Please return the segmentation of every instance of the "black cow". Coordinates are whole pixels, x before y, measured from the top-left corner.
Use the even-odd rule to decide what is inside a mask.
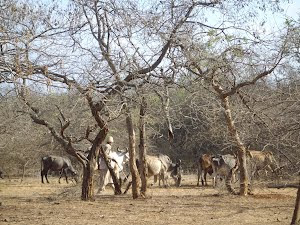
[[[4,179],[2,170],[0,168],[0,178]]]
[[[67,174],[69,171],[77,183],[77,173],[75,169],[73,167],[71,163],[70,159],[64,157],[54,156],[50,156],[52,155],[48,156],[42,157],[41,164],[41,173],[42,183],[44,183],[43,177],[45,176],[47,183],[49,183],[47,176],[49,170],[54,171],[59,171],[60,173],[59,182],[60,184],[60,180],[63,174],[65,175],[66,181],[68,184]]]
[[[171,172],[170,175],[173,179],[175,181],[175,185],[178,187],[182,186],[181,185],[182,177],[182,168],[181,163],[182,163],[180,159],[178,159],[175,165],[176,166],[171,166],[171,168],[169,168],[168,172]]]

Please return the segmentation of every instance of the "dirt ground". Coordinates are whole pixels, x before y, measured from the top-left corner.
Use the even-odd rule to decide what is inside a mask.
[[[215,189],[211,187],[196,187],[196,175],[190,175],[185,177],[182,188],[173,187],[165,188],[153,187],[149,188],[148,199],[133,200],[130,191],[125,195],[113,196],[113,191],[110,187],[103,193],[96,196],[96,200],[92,202],[85,202],[80,200],[81,188],[80,184],[76,185],[71,183],[67,184],[62,179],[62,184],[58,184],[56,177],[50,177],[50,184],[40,184],[40,177],[32,178],[26,178],[21,184],[19,179],[12,180],[0,179],[0,224],[24,224],[28,225],[67,224],[97,224],[116,225],[143,224],[168,225],[201,224],[205,225],[216,224],[228,225],[243,224],[285,225],[290,223],[296,199],[296,189],[289,188],[281,189],[256,188],[252,196],[244,197],[229,195],[222,185]]]

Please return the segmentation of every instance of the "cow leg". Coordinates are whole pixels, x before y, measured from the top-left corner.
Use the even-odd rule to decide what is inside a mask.
[[[48,176],[48,171],[45,171],[44,175],[46,179],[47,183],[49,183]]]
[[[165,172],[161,172],[160,175],[159,175],[163,182],[163,186],[166,188],[168,185],[168,179],[167,181],[168,178],[166,173]]]
[[[154,177],[154,180],[153,185],[157,183],[157,179],[158,181],[158,186],[161,187],[161,183],[162,179],[163,179],[161,174],[160,173],[157,175],[152,176]]]
[[[58,181],[60,185],[61,182],[60,182],[62,175],[62,169],[60,172],[60,176]]]
[[[63,172],[65,176],[66,182],[67,183],[68,183],[67,170],[68,169],[63,169]]]
[[[154,175],[154,181],[153,185],[157,183],[158,175]],[[159,187],[160,185],[160,177],[159,179]]]
[[[205,169],[204,174],[204,178],[205,186],[208,186],[207,181],[207,171]],[[203,180],[202,182],[202,187],[203,185]]]
[[[201,174],[202,172],[200,165],[198,165],[198,172],[197,176],[198,174],[197,181],[197,186],[200,186],[200,176],[202,178]],[[202,182],[202,179],[201,180]],[[203,185],[203,184],[202,183],[202,185]]]
[[[43,169],[41,172],[41,179],[42,183],[44,183],[43,176],[44,176]]]
[[[41,180],[43,184],[44,182],[44,178],[43,180],[44,175],[44,171],[41,171]]]
[[[44,175],[48,184],[49,182],[47,177],[48,171],[47,169],[43,169],[42,171],[41,169],[41,179],[43,184],[44,182],[44,181],[43,177],[44,179]]]
[[[216,187],[216,179],[217,175],[216,172],[213,172],[213,187]]]

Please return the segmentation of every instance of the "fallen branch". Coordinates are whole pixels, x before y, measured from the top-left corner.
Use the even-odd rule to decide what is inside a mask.
[[[299,188],[299,184],[295,183],[293,184],[270,184],[266,186],[269,188],[278,188],[276,189],[285,188]]]

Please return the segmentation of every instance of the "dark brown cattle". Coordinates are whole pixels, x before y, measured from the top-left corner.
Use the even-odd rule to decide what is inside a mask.
[[[211,176],[213,172],[212,163],[212,155],[208,154],[204,154],[200,156],[197,162],[198,168],[198,177],[197,186],[200,186],[200,178],[201,176],[201,180],[202,186],[204,186],[204,182],[207,187],[207,183],[206,176],[208,172]]]
[[[44,156],[46,157],[42,157],[41,164],[41,173],[42,183],[44,183],[43,177],[45,176],[47,183],[49,183],[47,176],[49,170],[54,171],[59,171],[60,173],[59,182],[60,184],[60,180],[63,174],[65,175],[66,181],[68,184],[67,174],[70,173],[74,178],[77,183],[77,173],[75,169],[73,167],[71,163],[70,159],[62,157],[56,156]]]

